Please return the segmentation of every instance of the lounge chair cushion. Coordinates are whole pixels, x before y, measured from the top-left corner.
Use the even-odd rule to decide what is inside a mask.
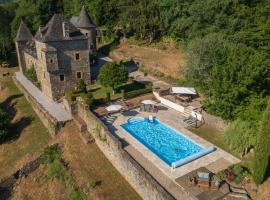
[[[209,179],[210,174],[209,173],[201,172],[197,172],[198,177],[204,179]]]

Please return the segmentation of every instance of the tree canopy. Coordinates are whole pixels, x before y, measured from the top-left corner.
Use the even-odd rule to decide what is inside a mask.
[[[115,62],[108,62],[102,67],[99,74],[98,79],[102,85],[112,87],[113,89],[117,86],[124,83],[128,80],[128,73],[125,68],[123,64],[119,64]]]

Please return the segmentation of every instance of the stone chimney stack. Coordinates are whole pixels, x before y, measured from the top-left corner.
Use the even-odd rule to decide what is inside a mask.
[[[63,34],[64,38],[69,38],[69,33],[70,29],[69,31],[69,26],[67,22],[63,22],[62,24]]]

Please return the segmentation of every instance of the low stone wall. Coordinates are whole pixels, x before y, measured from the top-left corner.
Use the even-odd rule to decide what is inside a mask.
[[[224,131],[227,127],[228,125],[222,118],[214,116],[209,114],[204,111],[202,112],[203,118],[205,123],[208,124],[213,127],[221,131]]]
[[[123,149],[123,146],[120,138],[109,130],[93,113],[88,110],[88,106],[82,103],[78,103],[77,108],[78,116],[84,120],[87,125],[87,128],[90,133],[92,133],[97,145],[114,166],[125,178],[130,184],[140,195],[143,199],[150,200],[155,200],[176,199],[168,192],[133,158]]]
[[[35,111],[39,118],[52,136],[53,137],[57,134],[64,125],[64,123],[62,123],[58,122],[55,118],[48,113],[46,109],[44,109],[42,105],[38,103],[36,99],[19,83],[15,77],[13,77],[13,80],[16,85],[18,88],[24,95],[27,100],[31,105],[34,111]]]
[[[26,176],[37,169],[43,161],[43,160],[42,156],[38,156],[37,158],[23,166],[22,168],[18,170],[14,173],[8,177],[4,178],[1,180],[0,181],[0,199],[9,199],[11,195],[13,188],[16,182],[18,181],[22,178]]]

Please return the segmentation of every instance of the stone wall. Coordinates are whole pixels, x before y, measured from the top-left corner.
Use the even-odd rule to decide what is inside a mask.
[[[33,98],[29,92],[17,81],[15,77],[13,77],[13,80],[16,85],[19,89],[24,95],[27,100],[31,105],[34,111],[35,111],[39,118],[52,136],[53,137],[57,134],[64,125],[64,124],[59,122],[52,116],[38,103],[34,97]]]
[[[163,188],[146,170],[123,149],[122,143],[120,138],[116,135],[108,130],[108,129],[93,113],[89,111],[87,106],[82,103],[78,103],[77,108],[77,112],[78,116],[84,120],[87,125],[87,129],[92,134],[95,139],[96,143],[101,150],[114,166],[124,177],[143,199],[150,200],[154,200],[173,199],[175,198]]]
[[[224,131],[227,127],[228,125],[222,118],[214,116],[209,114],[204,111],[202,112],[203,118],[205,123],[208,124],[213,127],[221,131]]]

